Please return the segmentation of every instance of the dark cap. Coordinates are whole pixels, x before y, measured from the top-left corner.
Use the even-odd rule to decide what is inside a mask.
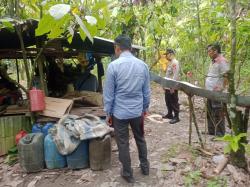
[[[173,49],[167,48],[165,54],[164,52],[165,55],[170,54],[175,54],[175,51]]]
[[[126,49],[131,49],[132,46],[130,37],[126,35],[122,34],[123,35],[119,35],[117,38],[116,37],[114,41],[116,46],[117,44],[121,49],[125,50]]]

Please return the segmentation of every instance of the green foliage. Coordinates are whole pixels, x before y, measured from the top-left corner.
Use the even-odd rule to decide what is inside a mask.
[[[187,144],[182,144],[179,143],[171,145],[167,151],[161,156],[161,161],[164,163],[168,162],[170,158],[176,157],[178,155],[182,153],[190,153],[192,160],[193,160],[197,157],[198,153],[196,149],[193,147]]]
[[[207,187],[226,187],[227,185],[227,179],[224,177],[216,177],[213,179],[208,181],[207,183]]]
[[[5,28],[12,32],[16,31],[15,30],[14,26],[13,25],[10,21],[9,19],[0,19],[0,29],[3,28]]]
[[[227,154],[231,152],[231,151],[236,152],[239,148],[239,143],[241,139],[241,138],[246,137],[247,134],[245,133],[239,133],[241,134],[234,136],[236,135],[230,135],[228,134],[223,137],[219,138],[215,138],[218,140],[228,142],[228,144],[224,149],[224,153]]]
[[[74,14],[76,21],[79,25],[82,30],[81,29],[80,35],[83,41],[87,35],[88,37],[93,44],[93,39],[90,33],[85,25],[82,21],[80,17],[78,15]]]
[[[191,171],[186,175],[184,179],[184,183],[186,187],[191,187],[193,186],[199,182],[201,178],[201,172],[198,170],[194,171]]]
[[[104,0],[95,0],[85,4],[78,2],[73,1],[71,4],[56,4],[56,1],[48,3],[49,4],[44,5],[45,13],[40,21],[37,29],[36,30],[36,36],[40,36],[48,33],[49,38],[67,37],[70,44],[73,38],[74,34],[79,31],[79,33],[83,41],[87,37],[93,43],[93,36],[97,35],[101,29],[104,29],[106,25],[106,20],[109,20],[108,16],[109,17],[107,9],[107,2]]]
[[[246,154],[250,157],[250,144],[248,144],[242,143],[243,147],[244,146]]]
[[[8,150],[8,154],[4,161],[4,163],[5,163],[11,166],[15,164],[16,162],[17,164],[18,158],[18,151],[16,146],[13,147]]]

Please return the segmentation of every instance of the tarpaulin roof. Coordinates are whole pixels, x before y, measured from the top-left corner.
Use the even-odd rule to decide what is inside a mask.
[[[87,38],[83,42],[78,33],[77,32],[74,36],[71,44],[70,45],[66,39],[62,39],[62,47],[66,47],[72,49],[87,51],[104,54],[109,55],[114,54],[114,41],[112,40],[99,37],[94,37],[94,41],[92,44],[88,38]],[[25,22],[19,23],[21,27],[23,39],[25,47],[35,46],[37,42],[37,41],[46,40],[46,36],[38,37],[35,36],[35,29],[36,29],[38,25],[38,21],[36,20],[26,20]],[[20,42],[18,36],[16,32],[12,32],[6,28],[2,28],[1,30],[0,28],[0,50],[13,49],[11,50],[16,49],[20,50],[21,46],[20,47]],[[144,48],[140,46],[134,45],[133,44],[133,49],[136,50],[143,50]]]

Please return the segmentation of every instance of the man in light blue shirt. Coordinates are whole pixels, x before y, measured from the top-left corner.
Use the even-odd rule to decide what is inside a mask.
[[[131,40],[128,36],[120,35],[115,40],[114,48],[117,59],[110,63],[107,70],[105,83],[104,86],[104,109],[107,115],[108,122],[112,121],[114,127],[119,153],[119,159],[123,167],[121,171],[121,175],[127,182],[132,183],[134,182],[133,173],[131,167],[131,161],[129,151],[129,131],[128,126],[130,123],[138,149],[141,170],[144,175],[149,175],[149,163],[147,159],[147,148],[144,136],[143,121],[144,116],[148,110],[150,99],[150,80],[148,67],[145,63],[132,55],[131,51]]]

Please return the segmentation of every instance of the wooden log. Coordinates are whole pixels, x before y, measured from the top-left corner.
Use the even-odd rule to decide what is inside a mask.
[[[227,164],[229,160],[226,156],[217,166],[214,170],[214,173],[218,175],[219,174],[221,173]]]
[[[170,88],[174,88],[178,90],[184,91],[186,94],[191,95],[195,95],[213,100],[218,101],[225,103],[230,103],[230,98],[228,93],[212,91],[207,90],[196,86],[186,82],[178,81],[161,77],[151,72],[150,73],[151,81],[153,81],[159,84],[163,87]],[[250,107],[250,96],[243,96],[237,95],[236,98],[236,102],[237,106],[248,107]]]

